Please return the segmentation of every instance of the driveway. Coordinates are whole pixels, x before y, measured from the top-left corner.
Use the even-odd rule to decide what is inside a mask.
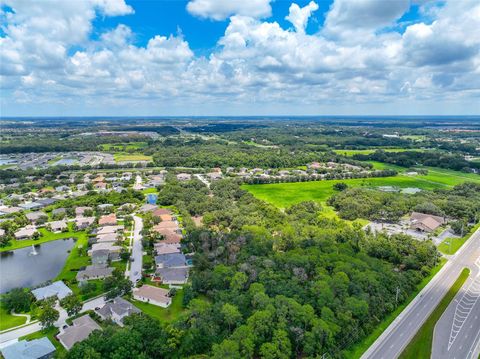
[[[12,344],[21,337],[40,331],[42,328],[40,322],[36,322],[29,325],[24,326],[20,328],[13,330],[0,334],[0,347],[2,343],[12,341]],[[81,312],[82,313],[86,311],[95,309],[97,307],[101,307],[105,303],[104,296],[97,298],[84,302]],[[59,306],[57,302],[54,308],[60,312],[60,316],[54,326],[61,328],[66,324],[66,320],[68,316],[65,310]]]
[[[141,279],[142,275],[142,266],[143,254],[142,237],[141,232],[143,228],[143,219],[135,215],[133,216],[134,222],[134,227],[132,248],[132,252],[131,257],[133,260],[130,264],[130,279],[134,285]]]

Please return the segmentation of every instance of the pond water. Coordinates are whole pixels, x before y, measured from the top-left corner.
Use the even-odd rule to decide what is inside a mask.
[[[40,244],[35,246],[36,255],[32,255],[32,246],[28,247],[0,253],[0,294],[18,287],[33,287],[53,279],[59,274],[63,267],[70,251],[73,247],[75,243],[75,239],[62,239]]]

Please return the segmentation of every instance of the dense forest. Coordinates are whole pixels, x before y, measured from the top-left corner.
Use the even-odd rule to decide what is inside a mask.
[[[388,193],[366,188],[352,188],[336,194],[329,199],[329,204],[332,205],[342,218],[352,220],[359,218],[366,218],[372,220],[393,222],[398,220],[404,215],[412,211],[414,211],[452,218],[470,223],[475,223],[480,217],[480,184],[466,182],[451,189],[439,189],[432,191],[426,191],[413,195],[398,193]]]
[[[185,313],[173,323],[160,323],[141,316],[127,321],[126,329],[113,326],[77,345],[67,354],[68,358],[204,358],[287,358],[328,356],[342,358],[345,350],[372,331],[381,320],[409,295],[435,264],[437,256],[435,247],[430,242],[419,242],[402,235],[389,237],[366,234],[360,227],[325,216],[321,207],[315,202],[304,202],[288,208],[283,212],[240,189],[239,184],[231,180],[218,181],[212,185],[211,192],[198,181],[180,183],[170,176],[167,184],[161,188],[158,201],[163,205],[175,205],[182,215],[188,232],[183,244],[185,252],[196,251],[191,282],[184,290]],[[203,215],[204,227],[196,228],[188,215]],[[399,296],[396,302],[397,288]]]
[[[356,154],[354,158],[361,161],[366,160],[371,160],[388,163],[404,167],[412,167],[420,165],[443,168],[467,172],[471,172],[471,168],[480,168],[480,163],[468,161],[460,154],[454,154],[436,151],[429,151],[421,152],[417,151],[393,152],[387,152],[382,150],[378,150],[373,153],[366,155],[360,154]]]

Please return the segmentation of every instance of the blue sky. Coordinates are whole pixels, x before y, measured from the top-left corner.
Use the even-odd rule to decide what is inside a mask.
[[[474,35],[480,27],[480,3],[475,0],[326,0],[322,1],[256,0],[148,0],[45,0],[34,3],[17,0],[3,0],[0,15],[0,108],[2,116],[71,115],[231,115],[422,114],[478,114],[480,87],[480,37]]]

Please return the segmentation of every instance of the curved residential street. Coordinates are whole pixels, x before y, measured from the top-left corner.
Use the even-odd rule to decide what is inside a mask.
[[[16,341],[21,337],[40,331],[42,328],[40,323],[38,321],[21,327],[17,329],[11,330],[7,332],[0,334],[0,347],[6,345],[2,343],[10,342],[14,343]],[[91,310],[95,309],[97,307],[102,307],[105,303],[104,297],[102,296],[84,302],[82,308],[80,312],[82,313]],[[60,328],[66,323],[67,315],[66,311],[63,308],[59,307],[57,302],[55,309],[60,312],[60,316],[58,320],[55,324],[55,326]]]
[[[472,270],[470,278],[462,289],[459,295],[463,294],[466,287],[472,283],[471,279],[477,272],[475,263],[480,256],[480,228],[470,238],[446,264],[430,282],[405,309],[363,355],[361,359],[390,359],[397,358],[402,352],[427,318],[450,288],[458,277],[463,268],[467,267]],[[467,352],[474,343],[475,337],[472,333],[479,328],[480,320],[476,319],[476,325],[471,324],[480,309],[477,302],[470,315],[469,323],[464,330],[470,331],[465,339],[463,346],[455,344],[450,350],[448,356],[438,356],[433,358],[452,358],[463,359],[468,358],[462,354]],[[446,344],[452,327],[452,321],[445,319],[446,325],[440,324],[443,329],[435,329],[447,337]],[[467,341],[470,344],[466,352]],[[433,352],[437,352],[438,348],[435,348]],[[447,311],[451,311],[450,306]]]

